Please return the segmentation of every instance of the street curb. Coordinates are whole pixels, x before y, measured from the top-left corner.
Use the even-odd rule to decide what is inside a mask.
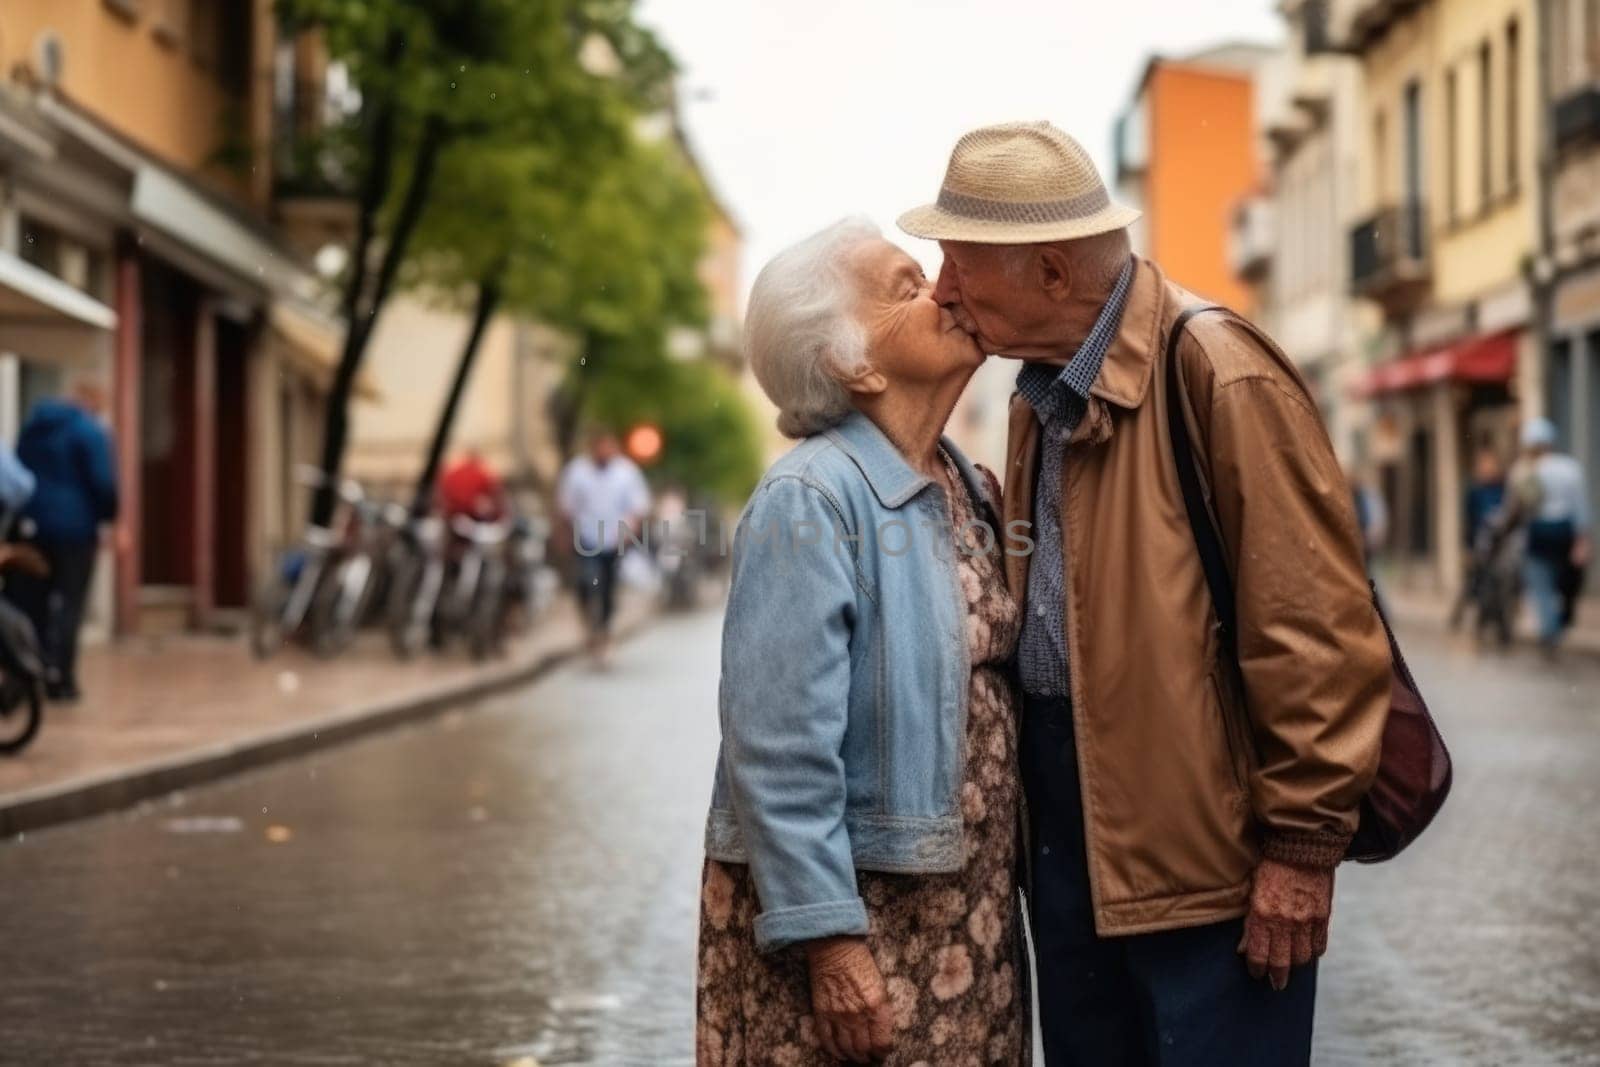
[[[173,756],[0,797],[0,839],[127,808],[156,797],[327,748],[391,728],[421,721],[463,703],[471,703],[526,684],[579,656],[581,643],[540,652],[529,661],[494,668],[468,679],[438,684],[403,696],[345,710],[239,740],[204,746]],[[617,638],[628,639],[643,629],[657,614],[651,609],[617,627]]]

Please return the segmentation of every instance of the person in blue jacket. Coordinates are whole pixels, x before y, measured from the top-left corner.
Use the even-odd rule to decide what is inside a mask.
[[[76,674],[78,636],[98,549],[101,525],[114,520],[119,506],[116,467],[110,437],[101,420],[107,400],[100,382],[86,377],[75,382],[68,398],[42,400],[33,406],[18,436],[17,457],[35,475],[36,487],[23,512],[24,527],[31,526],[31,539],[48,561],[50,571],[45,579],[19,575],[11,577],[7,592],[32,621],[40,637],[46,665],[47,693],[54,700],[73,701],[80,697]]]

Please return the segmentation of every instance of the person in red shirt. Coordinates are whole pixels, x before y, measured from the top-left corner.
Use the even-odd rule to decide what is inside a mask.
[[[447,520],[462,516],[485,522],[498,520],[506,514],[505,488],[501,477],[476,449],[470,449],[447,466],[439,478],[437,493],[440,509]]]

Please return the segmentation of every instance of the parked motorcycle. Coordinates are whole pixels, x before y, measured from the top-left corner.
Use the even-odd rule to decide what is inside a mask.
[[[0,755],[20,753],[34,738],[41,726],[44,700],[45,669],[37,635],[28,617],[7,601],[0,600]],[[0,575],[20,570],[41,577],[48,573],[48,564],[31,544],[0,544]]]

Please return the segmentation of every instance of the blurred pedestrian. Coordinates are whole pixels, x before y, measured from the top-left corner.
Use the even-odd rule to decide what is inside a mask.
[[[1506,644],[1510,636],[1510,598],[1505,595],[1504,546],[1512,531],[1505,508],[1506,476],[1499,455],[1492,447],[1483,446],[1476,452],[1469,486],[1463,496],[1462,529],[1467,556],[1460,590],[1451,611],[1449,622],[1452,629],[1459,627],[1470,607],[1475,612],[1475,631],[1494,626]]]
[[[1363,547],[1370,571],[1372,562],[1387,544],[1389,519],[1387,505],[1383,496],[1366,478],[1355,479],[1352,491],[1352,498]]]
[[[1204,305],[1130,247],[1136,211],[1114,203],[1081,144],[1046,122],[997,125],[969,133],[956,144],[937,201],[901,216],[902,229],[939,242],[945,258],[935,293],[986,351],[1022,360],[1009,421],[1005,518],[1033,521],[1034,552],[1007,563],[1013,591],[1025,598],[1018,658],[1024,701],[1020,754],[1030,823],[1030,902],[1045,1050],[1051,1064],[1302,1065],[1310,1059],[1317,961],[1326,948],[1336,866],[1344,859],[1377,767],[1391,689],[1393,657],[1368,584],[1352,498],[1317,409],[1293,361],[1245,317]],[[1191,444],[1201,484],[1185,494],[1173,415]],[[1227,608],[1207,592],[1227,585],[1234,594],[1231,626],[1218,630]],[[1202,557],[1203,522],[1220,544]]]
[[[470,448],[448,465],[439,477],[437,495],[440,510],[448,521],[459,516],[482,522],[494,522],[508,514],[507,497],[503,480],[479,450]]]
[[[651,494],[640,469],[622,453],[617,435],[608,428],[596,427],[588,433],[588,452],[571,460],[561,474],[557,495],[558,514],[572,531],[573,545],[578,555],[577,590],[585,621],[589,654],[597,665],[604,665],[609,659],[619,563],[627,540],[636,538],[651,509]]]
[[[1516,490],[1516,505],[1526,531],[1524,580],[1535,609],[1540,647],[1553,656],[1573,618],[1591,554],[1590,519],[1583,468],[1574,457],[1557,451],[1557,431],[1550,419],[1538,418],[1526,422],[1521,435],[1527,464]]]
[[[1031,1035],[1018,897],[1020,788],[1016,759],[1017,694],[1008,673],[1019,624],[1017,604],[1006,588],[994,489],[942,433],[953,406],[984,356],[939,304],[919,265],[867,223],[846,220],[782,253],[761,271],[750,294],[745,337],[748,363],[779,412],[778,428],[801,442],[768,470],[739,523],[723,637],[720,705],[723,739],[707,825],[699,955],[697,1062],[832,1067],[840,1061],[1012,1067],[1028,1062]]]
[[[40,400],[29,414],[18,436],[17,457],[36,477],[36,489],[23,510],[24,519],[32,527],[29,537],[47,561],[50,573],[45,578],[19,573],[11,578],[7,594],[29,616],[40,637],[45,662],[47,696],[58,701],[75,701],[81,697],[76,672],[79,633],[97,556],[102,525],[114,521],[118,508],[118,491],[111,439],[101,420],[106,408],[105,390],[98,380],[85,374],[74,381],[66,398]]]

